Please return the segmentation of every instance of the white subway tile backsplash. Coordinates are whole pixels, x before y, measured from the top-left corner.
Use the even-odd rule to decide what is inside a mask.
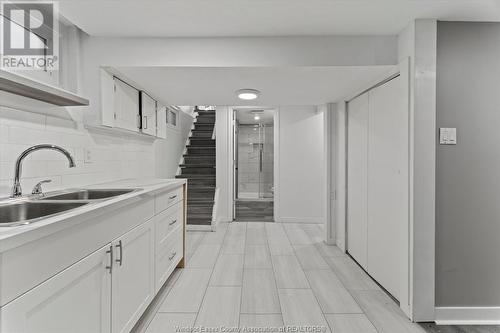
[[[24,162],[21,182],[24,193],[28,193],[37,182],[43,179],[52,179],[52,183],[43,186],[46,191],[82,186],[125,178],[150,177],[155,177],[155,165],[154,146],[153,142],[133,138],[98,134],[87,131],[81,121],[81,115],[75,114],[73,119],[64,119],[8,108],[0,107],[0,197],[5,197],[10,194],[13,178],[15,160],[22,151],[33,145],[42,143],[57,144],[70,151],[76,162],[76,167],[69,169],[67,159],[58,152],[50,151],[38,151],[27,157]],[[91,163],[84,163],[84,150],[89,150],[91,154]]]

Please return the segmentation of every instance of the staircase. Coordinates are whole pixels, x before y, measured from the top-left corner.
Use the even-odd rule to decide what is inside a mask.
[[[189,143],[186,147],[186,152],[183,156],[185,161],[180,166],[182,173],[175,178],[186,178],[188,183],[187,210],[187,224],[199,226],[211,226],[212,214],[214,203],[216,180],[215,157],[216,159],[215,146],[215,139],[212,138],[215,122],[215,110],[195,110],[198,114],[189,139]]]

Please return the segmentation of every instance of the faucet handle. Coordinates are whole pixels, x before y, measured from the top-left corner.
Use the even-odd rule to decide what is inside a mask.
[[[37,183],[34,187],[32,191],[32,194],[37,195],[43,195],[43,193],[42,184],[47,183],[49,183],[53,181],[50,179],[46,179],[48,180],[43,180]]]

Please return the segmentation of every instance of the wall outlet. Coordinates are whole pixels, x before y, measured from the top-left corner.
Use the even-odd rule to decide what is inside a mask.
[[[84,163],[87,164],[93,163],[93,155],[91,150],[86,148],[84,148]]]

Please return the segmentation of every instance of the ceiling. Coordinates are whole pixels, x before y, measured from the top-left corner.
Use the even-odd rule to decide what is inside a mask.
[[[414,18],[434,18],[442,20],[487,21],[500,21],[500,8],[497,0],[139,0],[63,0],[59,2],[62,14],[90,35],[103,36],[208,37],[237,36],[300,36],[323,35],[393,35],[398,33]]]
[[[317,105],[338,100],[363,88],[391,70],[394,66],[387,66],[353,67],[344,66],[340,67],[119,67],[115,69],[127,79],[163,102],[173,105],[217,105],[260,106],[291,105]],[[262,92],[258,99],[253,101],[243,101],[237,98],[235,91],[244,88],[258,89]]]
[[[253,125],[264,124],[274,124],[274,109],[267,109],[261,108],[255,107],[257,108],[245,108],[236,110],[236,118],[239,124],[244,124],[248,125],[249,124]],[[255,119],[255,115],[259,117],[259,119]]]

